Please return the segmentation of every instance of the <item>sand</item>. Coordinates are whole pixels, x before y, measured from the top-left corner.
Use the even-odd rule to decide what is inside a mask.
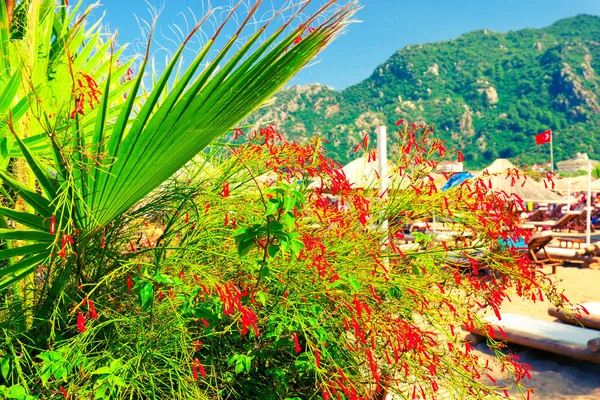
[[[520,346],[509,346],[519,356],[521,361],[532,366],[532,379],[525,382],[526,386],[536,390],[531,399],[549,400],[554,399],[595,400],[600,399],[600,364],[595,364]],[[557,274],[549,276],[558,282],[567,298],[573,303],[578,303],[594,301],[600,302],[600,270],[571,267],[558,267]],[[513,313],[550,321],[557,321],[554,317],[548,315],[547,310],[550,305],[547,301],[534,303],[513,297],[511,302],[505,302],[501,309],[501,313]],[[475,347],[483,358],[493,358],[492,354],[483,342]],[[550,273],[549,266],[545,272]],[[517,392],[512,392],[513,397]]]

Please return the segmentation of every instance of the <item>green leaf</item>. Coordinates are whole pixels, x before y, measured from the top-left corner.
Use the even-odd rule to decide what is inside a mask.
[[[266,214],[267,216],[272,215],[277,213],[280,207],[280,201],[277,199],[270,199],[267,201]]]
[[[268,266],[267,265],[263,265],[260,271],[261,271],[260,273],[262,278],[268,277],[270,273],[270,270]]]
[[[238,247],[238,253],[240,257],[243,257],[247,255],[251,249],[252,249],[257,246],[253,238],[252,240],[245,241],[240,243]]]
[[[7,356],[0,359],[0,372],[5,381],[9,381],[10,367],[10,360]]]
[[[47,167],[36,158],[30,151],[23,141],[17,136],[13,135],[23,155],[45,193],[49,198],[54,199],[57,195],[55,185],[55,180],[50,175]],[[41,211],[36,209],[39,213],[43,214]],[[45,216],[48,216],[52,213],[50,212]],[[46,208],[50,209],[49,204]]]
[[[239,359],[235,366],[235,373],[238,374],[242,372],[243,372],[244,368],[244,364]]]
[[[280,219],[281,223],[287,227],[290,230],[294,229],[295,225],[295,217],[289,213],[282,215],[282,217]]]
[[[7,280],[10,279],[10,275],[20,275],[24,273],[28,273],[32,271],[38,265],[48,258],[48,253],[42,253],[26,257],[11,265],[0,268],[0,278],[4,278],[0,282],[0,290],[6,286],[5,279]]]
[[[5,259],[13,257],[30,255],[33,254],[37,254],[48,250],[49,246],[48,244],[31,244],[33,245],[28,245],[10,248],[5,248],[7,249],[0,250],[0,259]]]
[[[12,230],[14,229],[0,229],[0,239],[11,240],[33,241],[42,242],[53,242],[56,236],[49,233],[38,231]]]
[[[14,221],[24,225],[31,228],[43,231],[50,231],[50,218],[43,218],[37,215],[26,212],[15,211],[14,209],[3,207],[0,206],[0,214]]]
[[[422,272],[418,265],[414,264],[412,266],[412,272],[416,275],[418,276],[422,275]]]
[[[15,193],[21,197],[39,213],[45,217],[49,217],[54,213],[49,201],[45,198],[34,191],[28,188],[0,169],[0,176],[9,187],[15,191]]]
[[[296,202],[296,200],[294,197],[290,196],[286,196],[284,199],[284,212],[287,212],[285,213],[292,211],[295,206]]]
[[[270,245],[267,250],[269,257],[273,257],[279,252],[280,246],[274,245]]]
[[[227,364],[230,366],[234,364],[239,356],[239,354],[234,354],[228,359]]]
[[[124,379],[118,376],[113,376],[113,379],[112,377],[114,384],[115,384],[119,386],[123,387],[127,386],[127,384]]]
[[[269,224],[269,229],[270,233],[275,234],[277,234],[283,232],[283,225],[280,223],[274,220],[271,220]]]
[[[351,276],[348,276],[347,279],[347,281],[350,285],[354,292],[355,293],[361,292],[360,291],[361,284],[355,277]]]
[[[56,369],[53,373],[54,378],[57,380],[65,380],[67,377],[67,372],[66,368],[62,365],[58,365]]]
[[[112,372],[111,368],[108,367],[108,366],[104,366],[97,369],[90,374],[95,375],[111,374]]]
[[[143,310],[145,310],[152,304],[154,295],[154,291],[153,286],[151,282],[146,282],[140,289],[139,296],[140,294],[141,305]]]
[[[266,307],[267,303],[267,296],[263,291],[256,293],[255,297],[263,307]]]

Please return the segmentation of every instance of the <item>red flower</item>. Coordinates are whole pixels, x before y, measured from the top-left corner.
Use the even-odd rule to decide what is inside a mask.
[[[96,311],[95,306],[92,300],[88,300],[88,302],[91,314],[91,318],[93,319],[97,319],[98,317],[98,315]]]
[[[78,330],[82,333],[85,332],[86,328],[85,327],[85,318],[81,312],[79,312],[77,318],[77,326]]]
[[[68,394],[66,390],[65,390],[63,386],[60,386],[60,389],[62,393],[64,398],[67,399],[68,399]]]
[[[50,232],[51,234],[55,234],[56,232],[56,219],[54,215],[51,216],[50,227]]]
[[[228,197],[229,197],[230,193],[229,182],[225,182],[223,186],[223,189],[221,193],[221,196],[225,198]]]
[[[300,353],[302,351],[302,347],[301,349],[298,338],[297,333],[293,333],[293,338],[295,346],[295,351],[296,353]]]
[[[203,378],[206,377],[206,372],[203,366],[198,359],[195,359],[194,361],[197,366],[200,373]]]
[[[133,282],[130,274],[128,272],[127,277],[127,290],[130,292],[133,285]]]

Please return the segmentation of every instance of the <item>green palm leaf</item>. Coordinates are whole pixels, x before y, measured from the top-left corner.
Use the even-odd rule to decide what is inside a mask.
[[[37,116],[29,120],[34,131],[24,140],[15,135],[11,154],[24,157],[44,193],[39,193],[23,185],[5,172],[0,173],[6,184],[35,210],[35,214],[0,208],[0,214],[32,230],[0,229],[0,240],[21,242],[20,246],[0,251],[0,259],[23,256],[19,261],[0,269],[0,289],[32,272],[44,260],[51,262],[50,253],[58,235],[77,231],[76,241],[84,243],[155,189],[215,139],[230,131],[281,87],[340,33],[356,9],[356,2],[330,12],[337,0],[331,0],[295,30],[289,28],[309,2],[277,29],[268,27],[279,15],[259,28],[235,51],[238,38],[247,36],[245,32],[263,1],[257,1],[237,30],[212,60],[207,59],[235,8],[182,74],[176,73],[184,49],[206,18],[193,29],[149,92],[141,91],[149,53],[143,58],[136,79],[119,86],[119,79],[130,64],[115,66],[114,60],[124,49],[108,53],[112,46],[109,42],[98,44],[98,30],[83,31],[82,22],[63,10],[48,12],[49,0],[36,3],[30,22],[39,21],[39,33],[26,32],[47,51],[34,72],[28,86],[42,105],[51,104],[57,115],[51,122],[42,106],[31,103],[36,97],[28,97],[30,109],[21,112]],[[64,99],[64,91],[52,95],[61,88],[75,86],[78,71],[98,78],[102,92],[99,102],[94,108],[68,118],[76,99]],[[326,12],[331,16],[298,42],[297,37],[305,34],[305,28]],[[62,232],[49,234],[48,217],[54,215]],[[1,93],[12,93],[15,82],[0,88]],[[12,106],[16,100],[5,100],[0,105]],[[0,42],[6,33],[0,28]],[[48,78],[50,70],[54,79]]]

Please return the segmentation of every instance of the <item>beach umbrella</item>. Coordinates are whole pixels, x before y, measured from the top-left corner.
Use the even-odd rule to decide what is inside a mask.
[[[342,170],[351,185],[355,188],[377,188],[381,177],[378,172],[379,168],[377,160],[373,159],[367,154],[352,161],[343,167]],[[391,161],[387,161],[387,178],[391,180],[395,166]]]
[[[574,191],[587,190],[587,182],[588,180],[587,175],[582,175],[584,176],[568,177],[562,178],[554,180],[554,191],[565,192]]]
[[[514,164],[507,159],[496,159],[495,161],[486,168],[483,170],[489,172],[490,174],[501,173],[505,172],[510,169],[518,169]]]
[[[443,191],[450,189],[452,187],[459,185],[466,180],[474,177],[471,173],[467,172],[459,172],[454,175],[448,179],[448,180],[441,189]]]
[[[491,185],[492,190],[505,192],[509,195],[513,194],[518,196],[523,200],[540,202],[559,201],[563,197],[556,193],[542,183],[538,182],[522,173],[517,176],[515,172],[519,169],[507,159],[497,159],[481,173],[480,178],[488,180],[488,185]],[[509,176],[509,171],[513,172]]]

